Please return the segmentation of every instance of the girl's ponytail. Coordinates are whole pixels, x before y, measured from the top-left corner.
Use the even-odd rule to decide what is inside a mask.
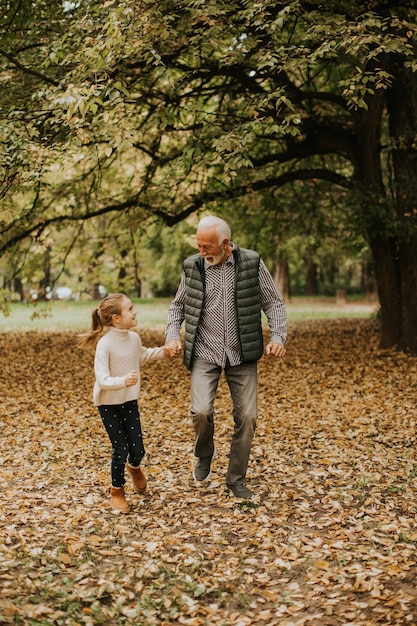
[[[117,293],[115,294],[110,294],[104,298],[96,308],[92,311],[91,318],[91,329],[86,333],[79,335],[77,346],[83,348],[97,343],[105,326],[112,326],[112,316],[115,314],[120,315],[122,303],[122,299],[126,297],[123,293]]]
[[[78,340],[77,347],[84,348],[96,343],[101,335],[103,329],[103,325],[100,319],[99,308],[100,307],[96,307],[92,312],[91,317],[91,326],[90,330],[86,333],[80,335]]]

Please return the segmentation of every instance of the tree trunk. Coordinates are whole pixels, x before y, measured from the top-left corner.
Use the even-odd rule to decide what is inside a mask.
[[[282,254],[278,254],[276,257],[272,274],[273,279],[275,284],[278,288],[282,296],[285,301],[289,301],[291,297],[290,281],[289,266],[286,256]]]
[[[306,296],[312,296],[317,295],[317,266],[313,260],[310,248],[308,248],[306,254],[305,258],[306,268]]]
[[[370,244],[374,263],[375,278],[377,285],[380,307],[381,331],[379,347],[385,349],[397,346],[399,339],[401,324],[400,301],[401,301],[398,268],[396,260],[395,247],[393,242],[381,236],[371,240]]]
[[[373,266],[368,260],[364,260],[361,264],[361,291],[367,299],[371,300],[375,295],[375,288],[376,290],[375,281],[375,275],[374,271]]]
[[[46,299],[47,290],[51,285],[51,261],[52,249],[50,245],[47,245],[44,255],[43,260],[43,272],[44,274],[42,278],[39,282],[39,299],[44,300]]]
[[[417,130],[417,79],[413,72],[405,69],[401,64],[401,59],[394,58],[392,67],[395,80],[387,95],[387,104],[392,150],[392,158],[394,177],[393,193],[396,218],[394,231],[396,239],[395,255],[394,259],[398,284],[398,294],[395,294],[398,311],[395,318],[395,323],[399,319],[396,345],[397,349],[417,355],[417,219],[416,210],[417,188],[417,150],[416,146]],[[383,332],[388,333],[388,329],[383,327]]]
[[[20,278],[19,277],[15,277],[13,282],[14,292],[18,294],[19,296],[19,301],[22,302],[24,301],[24,293],[23,284]]]
[[[395,349],[417,354],[417,245],[414,210],[416,194],[417,160],[413,143],[417,126],[417,78],[392,65],[390,58],[386,57],[391,63],[387,69],[396,79],[395,87],[385,96],[378,90],[369,100],[367,110],[358,116],[356,129],[357,149],[356,175],[361,193],[359,214],[364,224],[364,231],[371,249],[380,306],[381,326],[380,349]],[[391,196],[386,190],[381,161],[380,151],[382,120],[385,104],[388,110],[394,183]]]
[[[121,262],[119,267],[118,278],[118,291],[124,293],[126,292],[126,280],[127,278],[126,259],[128,252],[126,249],[120,251]]]
[[[380,305],[381,325],[380,348],[385,349],[395,349],[417,355],[417,317],[416,313],[417,301],[417,236],[411,237],[407,240],[399,241],[385,240],[381,237],[374,240],[371,244],[375,265],[375,273],[378,289]]]
[[[399,264],[401,280],[400,284],[401,304],[401,318],[402,322],[398,340],[397,348],[402,351],[417,355],[417,316],[416,312],[417,304],[417,236],[415,235],[406,240],[401,247],[401,252],[399,260]]]
[[[102,296],[100,292],[100,284],[98,283],[94,283],[93,286],[92,292],[92,296],[93,300],[101,300],[102,298]]]

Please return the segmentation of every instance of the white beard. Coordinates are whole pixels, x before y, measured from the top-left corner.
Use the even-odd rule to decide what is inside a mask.
[[[209,266],[213,266],[217,265],[221,262],[223,255],[224,254],[221,254],[216,256],[210,255],[209,259],[210,258],[211,259],[210,262],[206,256],[205,259],[205,260]]]

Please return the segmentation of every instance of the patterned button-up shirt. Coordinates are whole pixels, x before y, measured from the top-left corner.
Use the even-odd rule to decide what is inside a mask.
[[[233,366],[241,364],[234,294],[235,272],[235,261],[232,253],[223,264],[211,266],[205,261],[205,293],[204,304],[198,326],[194,347],[194,356],[203,358],[222,367],[228,362]],[[270,341],[277,342],[284,345],[287,333],[287,317],[285,305],[279,292],[275,285],[271,276],[261,258],[259,268],[259,281],[261,293],[261,306],[266,316],[270,330]],[[185,288],[185,275],[184,271],[175,297],[169,308],[166,335],[166,341],[179,339],[181,326],[184,320]]]

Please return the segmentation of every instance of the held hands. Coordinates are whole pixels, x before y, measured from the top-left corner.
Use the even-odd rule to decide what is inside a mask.
[[[138,372],[137,370],[132,370],[127,376],[126,374],[125,381],[126,387],[129,387],[135,385],[138,381],[139,377]]]
[[[166,343],[164,347],[164,356],[170,358],[172,358],[178,355],[182,352],[182,345],[180,340],[171,340]]]
[[[180,340],[171,340],[165,344],[164,349],[164,357],[172,358],[178,355],[182,352],[182,345]],[[286,350],[284,346],[276,342],[269,342],[266,347],[266,354],[269,355],[281,358],[285,356]]]
[[[270,355],[281,358],[285,356],[286,352],[286,350],[284,346],[279,343],[275,342],[269,342],[267,345],[265,350],[267,355]]]

